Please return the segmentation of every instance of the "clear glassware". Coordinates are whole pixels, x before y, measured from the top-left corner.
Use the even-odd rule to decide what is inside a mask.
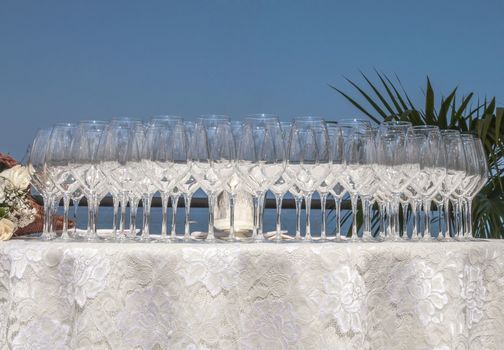
[[[188,241],[191,237],[190,220],[190,214],[191,202],[193,194],[198,190],[199,186],[196,180],[190,170],[179,182],[177,185],[180,189],[182,193],[184,200],[185,213],[184,224],[184,240]],[[192,138],[194,131],[195,123],[188,121],[184,122],[185,129],[188,145],[188,159],[191,159],[190,152],[191,150]],[[189,167],[191,164],[189,161]]]
[[[421,239],[420,233],[417,229],[417,225],[418,221],[417,217],[418,215],[419,206],[421,206],[421,200],[418,193],[415,189],[410,183],[404,190],[401,195],[400,201],[402,206],[403,213],[403,225],[402,229],[403,233],[403,239],[417,240]],[[409,219],[411,219],[411,230],[412,231],[408,232],[409,223]],[[407,208],[411,207],[411,213],[410,215]]]
[[[55,184],[50,180],[45,163],[45,158],[47,151],[47,147],[52,131],[52,127],[38,130],[31,146],[28,159],[28,168],[31,178],[31,183],[43,198],[44,212],[44,220],[41,238],[45,240],[53,239],[55,235],[51,228],[51,210],[53,199],[53,194],[55,191]]]
[[[335,188],[339,182],[339,176],[343,171],[345,166],[344,159],[344,145],[342,132],[340,127],[335,123],[329,123],[328,121],[327,126],[329,145],[329,154],[330,170],[326,178],[322,182],[318,188],[321,205],[321,233],[320,240],[323,241],[327,239],[326,226],[326,207],[327,197],[332,191],[336,193]],[[339,211],[337,214],[337,220],[339,220]],[[340,207],[340,202],[336,204]],[[340,225],[337,222],[337,227]]]
[[[410,199],[406,193],[407,193],[407,187],[401,194],[400,199],[400,203],[402,210],[402,222],[400,230],[401,236],[404,239],[409,239],[408,228],[408,212],[410,201]]]
[[[77,224],[78,214],[78,210],[79,204],[83,197],[84,197],[84,193],[83,193],[81,188],[80,187],[80,183],[77,183],[77,187],[72,193],[70,196],[72,202],[73,210],[74,214],[73,215],[74,222],[75,222],[73,234],[75,238],[77,234],[78,225]]]
[[[147,242],[151,241],[150,230],[151,213],[151,209],[152,199],[157,190],[156,186],[149,176],[145,176],[142,180],[140,180],[139,186],[141,187],[142,197],[142,233],[140,237],[141,241]]]
[[[377,137],[377,150],[378,166],[375,171],[378,175],[383,189],[391,194],[392,200],[390,204],[390,221],[391,235],[386,238],[393,240],[400,240],[400,234],[399,209],[401,195],[411,180],[412,170],[412,163],[407,160],[407,148],[409,144],[407,137],[408,132],[412,123],[393,121],[391,122],[385,122],[380,125]]]
[[[63,194],[64,214],[62,234],[60,238],[64,240],[70,239],[68,228],[69,219],[68,215],[71,195],[78,186],[78,184],[73,174],[70,163],[71,157],[71,149],[77,127],[75,124],[65,123],[61,123],[54,126],[50,137],[45,158],[45,162],[49,177],[56,187]]]
[[[371,164],[372,171],[364,182],[360,184],[358,192],[361,200],[363,216],[363,233],[361,239],[364,241],[370,241],[374,239],[379,239],[379,237],[373,237],[371,230],[371,223],[374,194],[379,190],[380,182],[376,174],[375,169],[377,169],[377,159],[376,150],[378,146],[377,141],[378,129],[373,128],[369,130],[366,127],[364,134],[369,136],[369,140],[367,144],[366,156],[369,164]]]
[[[242,188],[242,179],[241,179],[237,168],[235,167],[232,172],[223,182],[223,192],[216,204],[217,215],[222,215],[224,216],[217,221],[219,224],[219,229],[221,229],[221,238],[230,241],[234,241],[237,239],[236,234],[236,216],[237,200]],[[225,136],[226,148],[230,150],[230,157],[232,157],[233,163],[236,167],[237,140],[240,139],[242,131],[241,123],[231,122],[229,130],[226,131]],[[221,207],[229,208],[229,212],[225,209]],[[229,233],[226,232],[228,227],[229,225]],[[227,223],[226,220],[230,220]]]
[[[281,223],[282,205],[285,194],[289,192],[290,187],[292,186],[292,182],[288,176],[282,175],[274,184],[270,186],[270,190],[275,197],[276,208],[275,219],[275,241],[280,242],[284,233],[282,230]]]
[[[106,180],[104,174],[99,170],[98,165],[97,153],[100,141],[107,124],[106,122],[98,121],[81,121],[78,126],[72,146],[71,153],[70,167],[73,174],[79,184],[79,187],[86,198],[88,202],[88,219],[87,230],[84,236],[85,239],[92,240],[97,239],[96,228],[96,217],[99,195],[106,186]]]
[[[179,199],[182,194],[182,189],[179,185],[181,180],[190,172],[191,168],[189,145],[187,134],[183,123],[177,123],[172,129],[170,138],[172,143],[173,170],[176,180],[175,185],[171,192],[172,208],[171,239],[173,240],[177,239],[176,226],[176,215]]]
[[[144,146],[146,134],[145,133],[144,127],[138,126],[131,130],[131,134],[125,159],[126,159],[126,164],[125,166],[131,177],[131,181],[124,182],[127,188],[128,200],[130,204],[130,223],[129,238],[135,239],[137,234],[136,224],[136,220],[139,203],[142,198],[144,198],[152,193],[152,182],[147,176],[144,170],[143,161],[145,157]],[[146,240],[148,237],[143,236]]]
[[[488,168],[484,148],[481,140],[474,136],[469,134],[461,135],[467,163],[467,175],[460,187],[465,188],[465,191],[463,196],[464,206],[462,218],[464,225],[464,232],[463,236],[465,240],[470,240],[474,239],[472,231],[472,202],[475,196],[479,193],[486,183],[488,179]]]
[[[121,122],[122,123],[113,123],[109,124],[103,133],[100,143],[97,158],[99,162],[98,166],[100,171],[104,174],[110,189],[109,191],[113,196],[117,196],[121,205],[119,228],[119,232],[114,233],[114,238],[123,241],[128,239],[128,234],[125,227],[126,221],[126,209],[130,193],[128,192],[134,185],[135,180],[134,175],[127,163],[128,152],[135,127]]]
[[[344,195],[348,192],[352,206],[352,224],[352,235],[352,240],[358,240],[357,229],[357,223],[356,219],[358,195],[356,191],[356,186],[354,186],[352,174],[345,168],[340,175],[339,184],[336,185],[331,193],[334,199],[336,207],[336,236],[337,240],[341,240],[341,223],[340,221],[341,201]],[[350,119],[342,119],[338,120],[338,126],[341,127],[344,146],[344,152],[345,164],[349,165],[346,161],[346,157],[349,156],[350,150],[349,145],[352,144],[356,147],[358,143],[354,142],[353,138],[354,134],[361,135],[374,135],[373,130],[369,121],[356,118],[352,118]],[[352,167],[355,171],[358,166],[355,164]],[[352,197],[354,201],[352,203]]]
[[[127,236],[126,227],[126,209],[128,205],[129,199],[129,195],[126,193],[117,193],[116,188],[113,183],[109,182],[107,187],[111,189],[110,193],[113,199],[113,206],[114,210],[113,219],[113,237],[118,238],[117,232],[118,228],[120,232],[119,236],[123,239]],[[143,122],[139,119],[128,117],[117,117],[112,119],[109,123],[111,127],[121,127],[127,129],[134,130],[143,128]]]
[[[474,238],[472,230],[472,202],[474,198],[483,188],[486,184],[488,180],[489,176],[489,169],[486,156],[485,149],[482,142],[480,138],[475,138],[476,154],[477,154],[479,174],[480,174],[479,181],[471,191],[466,195],[468,196],[467,201],[468,208],[467,209],[467,213],[468,231],[466,237],[470,240]]]
[[[287,157],[287,164],[286,171],[287,175],[300,190],[305,200],[306,223],[305,240],[312,241],[311,227],[310,222],[311,200],[313,194],[327,177],[330,171],[331,164],[329,150],[329,140],[327,128],[325,121],[322,118],[309,116],[303,117],[295,118],[292,126]]]
[[[184,176],[180,181],[178,185],[181,189],[184,200],[185,211],[184,228],[184,240],[188,241],[191,237],[190,218],[191,201],[194,194],[199,188],[198,182],[190,172]]]
[[[457,198],[453,197],[453,193],[458,187],[466,175],[466,160],[462,140],[458,131],[454,130],[443,130],[441,133],[444,146],[446,163],[446,175],[441,184],[439,192],[444,199],[444,205],[446,221],[446,225],[448,229],[444,240],[449,240],[450,238],[448,233],[451,228],[449,208],[450,201],[453,206],[455,212],[454,219],[455,217],[453,236],[457,238],[458,227],[459,223],[458,216],[458,202]]]
[[[268,115],[258,115],[256,116],[250,116],[244,119],[241,136],[238,144],[237,163],[237,169],[240,176],[247,184],[246,188],[250,190],[253,197],[254,205],[254,227],[252,239],[260,241],[264,241],[263,230],[263,211],[265,195],[268,190],[275,181],[282,175],[285,168],[285,160],[284,141],[280,124],[276,116]]]
[[[431,228],[431,202],[435,201],[439,206],[439,202],[436,196],[446,174],[446,164],[445,153],[439,151],[443,146],[440,130],[437,126],[424,125],[422,126],[416,126],[412,127],[412,132],[409,138],[414,147],[412,156],[418,161],[420,167],[419,171],[413,174],[413,179],[411,185],[417,193],[422,202],[425,216],[423,238],[426,240],[436,238]],[[442,227],[438,235],[438,238],[442,235]],[[443,210],[443,204],[437,209]]]
[[[303,194],[300,188],[295,183],[294,179],[290,179],[291,185],[289,191],[293,197],[295,202],[295,214],[296,218],[295,225],[295,229],[294,240],[302,240],[301,225],[301,214],[303,199]],[[287,163],[285,172],[287,177],[289,174],[288,169],[290,165]]]
[[[283,239],[282,235],[288,236],[288,232],[282,231],[281,224],[282,205],[285,194],[289,192],[289,190],[292,186],[292,181],[284,171],[280,177],[275,182],[270,188],[270,191],[274,194],[275,198],[276,205],[275,222],[275,241],[279,242]],[[289,139],[292,126],[292,122],[280,122],[281,134],[283,141],[284,148],[284,152],[286,152],[288,148]]]
[[[365,130],[363,134],[359,129],[352,126],[343,126],[341,127],[345,145],[345,157],[346,165],[340,178],[342,185],[350,195],[352,210],[352,235],[351,239],[354,241],[359,240],[356,220],[358,199],[359,194],[368,194],[373,195],[372,191],[375,189],[375,174],[374,167],[376,167],[375,145],[373,135]]]
[[[152,182],[154,188],[160,193],[162,204],[162,209],[161,240],[167,240],[167,209],[169,196],[169,192],[174,185],[175,181],[172,172],[169,171],[169,166],[166,164],[169,159],[166,155],[170,152],[164,150],[169,141],[169,129],[166,125],[150,124],[146,131],[143,149],[143,166],[148,179]],[[143,210],[150,212],[151,196],[145,202],[149,206]],[[146,240],[150,240],[150,230],[149,235],[145,234],[143,238]]]
[[[167,208],[170,195],[176,186],[178,181],[187,173],[178,174],[175,169],[174,147],[175,141],[172,136],[174,125],[181,124],[177,120],[168,125],[166,123],[152,124],[147,128],[144,144],[142,157],[143,169],[148,178],[152,181],[153,187],[159,191],[162,203],[162,210],[161,241],[168,241],[168,223]]]
[[[334,240],[339,241],[341,240],[341,202],[346,193],[346,190],[338,178],[338,181],[329,191],[332,196],[335,203],[335,227]],[[344,168],[342,172],[339,176],[344,173]]]
[[[178,123],[184,123],[184,119],[182,117],[173,115],[156,115],[151,118],[147,124],[147,127],[152,126],[159,126],[172,127],[172,126],[177,124]]]
[[[350,118],[346,119],[340,119],[337,121],[337,125],[341,127],[345,127],[350,128],[356,131],[361,134],[365,134],[371,132],[372,132],[373,128],[369,120],[367,120],[356,118]]]
[[[207,115],[197,119],[192,139],[190,150],[191,171],[201,188],[208,195],[208,211],[209,215],[208,224],[208,233],[205,241],[211,242],[215,241],[214,228],[214,219],[215,201],[220,192],[222,192],[224,184],[235,171],[234,141],[229,117],[220,115]]]

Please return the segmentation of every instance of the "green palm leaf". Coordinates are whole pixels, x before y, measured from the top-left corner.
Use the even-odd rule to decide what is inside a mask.
[[[449,128],[477,134],[482,140],[485,150],[489,167],[489,175],[488,182],[474,200],[472,209],[473,215],[473,227],[475,236],[482,237],[502,238],[504,223],[504,108],[496,108],[496,102],[495,98],[481,102],[477,100],[472,108],[475,93],[471,92],[457,100],[457,88],[453,89],[448,95],[440,98],[439,113],[436,109],[436,94],[428,77],[426,84],[424,108],[415,107],[396,74],[397,87],[386,74],[380,72],[374,69],[380,83],[375,83],[363,73],[361,73],[367,86],[371,89],[370,93],[351,79],[346,80],[359,94],[355,98],[335,87],[330,85],[335,90],[361,112],[377,123],[381,120],[399,119],[410,121],[414,126],[423,124],[436,125],[443,129]],[[379,216],[374,210],[372,229],[375,233],[379,228]],[[341,216],[347,227],[351,216],[348,212]],[[359,206],[358,222],[360,227],[362,223]],[[359,102],[359,97],[364,99],[363,103]],[[377,99],[373,100],[372,93]]]

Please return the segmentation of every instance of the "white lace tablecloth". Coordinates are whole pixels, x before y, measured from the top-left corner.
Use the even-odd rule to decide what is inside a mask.
[[[11,240],[0,245],[0,349],[309,349],[504,349],[504,241],[454,243],[304,244],[152,244],[69,243]]]

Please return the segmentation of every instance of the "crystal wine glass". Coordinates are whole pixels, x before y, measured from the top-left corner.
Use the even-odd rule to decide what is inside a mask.
[[[214,228],[214,217],[215,201],[220,192],[223,190],[223,185],[234,172],[235,163],[234,142],[230,121],[227,116],[217,115],[201,116],[196,122],[190,150],[191,170],[192,174],[197,181],[201,188],[208,195],[208,209],[209,213],[208,226],[208,234],[205,241],[211,242],[215,241]]]
[[[61,239],[66,240],[70,239],[68,232],[68,214],[71,195],[78,185],[72,171],[70,163],[71,157],[71,149],[77,127],[75,124],[65,123],[61,123],[54,126],[49,140],[45,161],[49,177],[60,191],[63,195],[64,212],[63,227]]]
[[[45,158],[47,151],[47,147],[52,131],[52,127],[38,130],[31,146],[28,161],[28,167],[31,178],[31,183],[42,196],[44,205],[44,220],[41,238],[45,240],[54,239],[54,234],[51,229],[51,209],[55,187],[54,183],[50,180],[49,175],[45,166]]]
[[[92,240],[97,238],[96,231],[96,215],[99,195],[106,186],[106,180],[104,174],[99,170],[98,165],[97,152],[102,135],[108,123],[97,121],[82,121],[79,124],[71,150],[71,159],[70,163],[71,169],[80,186],[82,193],[86,196],[88,203],[88,218],[87,231],[85,235],[86,239]]]
[[[277,117],[268,115],[245,117],[242,129],[241,137],[238,143],[237,168],[240,175],[247,184],[254,201],[254,226],[253,239],[260,241],[264,240],[263,233],[263,207],[265,195],[268,190],[271,186],[283,173],[285,166],[284,140],[282,136],[282,131]]]
[[[329,148],[330,170],[327,176],[318,188],[321,204],[321,233],[320,240],[327,240],[326,227],[326,203],[328,194],[332,191],[336,193],[335,188],[339,182],[339,176],[343,171],[345,165],[344,162],[344,151],[343,136],[340,127],[335,123],[327,123],[327,127],[329,143]]]
[[[300,190],[305,200],[306,212],[306,229],[305,238],[308,242],[312,240],[310,220],[311,199],[313,194],[327,177],[330,171],[331,164],[329,150],[329,137],[325,121],[322,118],[309,116],[296,118],[295,119],[292,127],[287,155],[287,162],[286,173]]]

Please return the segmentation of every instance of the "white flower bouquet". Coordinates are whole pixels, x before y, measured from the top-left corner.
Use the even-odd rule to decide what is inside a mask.
[[[29,198],[30,175],[26,167],[20,165],[16,165],[0,172],[0,240],[7,240],[11,238],[15,231],[32,223],[36,218],[37,210],[30,205]]]

